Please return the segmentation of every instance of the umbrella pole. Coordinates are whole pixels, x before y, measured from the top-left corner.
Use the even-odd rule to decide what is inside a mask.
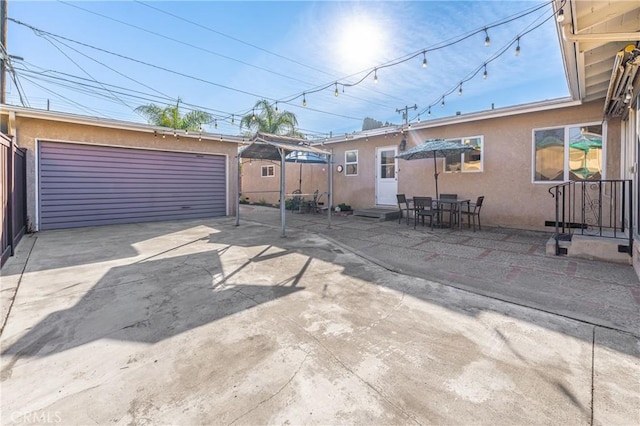
[[[434,167],[435,173],[434,171],[435,185],[436,199],[439,199],[438,182],[438,175],[437,164],[436,155],[434,152],[434,158],[433,156],[434,162]]]

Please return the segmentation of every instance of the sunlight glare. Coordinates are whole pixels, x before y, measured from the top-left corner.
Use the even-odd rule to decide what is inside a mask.
[[[379,57],[384,48],[384,32],[381,26],[367,16],[362,15],[344,23],[338,38],[339,54],[339,60],[343,64],[351,71],[360,70],[372,66]]]

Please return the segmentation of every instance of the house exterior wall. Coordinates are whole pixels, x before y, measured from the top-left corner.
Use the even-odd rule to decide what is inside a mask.
[[[483,171],[474,173],[443,173],[444,160],[438,159],[439,180],[438,184],[440,193],[456,193],[460,196],[474,200],[481,195],[486,196],[482,211],[482,224],[538,230],[550,230],[544,226],[545,220],[554,220],[555,202],[548,190],[557,183],[533,183],[533,129],[602,122],[602,105],[600,101],[586,104],[501,117],[488,118],[409,131],[406,135],[408,149],[430,138],[454,138],[480,136],[484,137]],[[334,206],[344,202],[355,209],[375,206],[376,164],[376,147],[398,146],[403,136],[399,133],[391,131],[385,135],[326,143],[322,148],[333,152],[334,158],[333,170]],[[435,196],[433,159],[422,159],[409,161],[398,159],[398,192],[411,197],[418,195]],[[611,120],[606,125],[606,162],[604,178],[620,179],[620,120]],[[269,182],[273,182],[272,189],[278,190],[279,178],[256,178],[254,172],[246,174],[243,166],[243,191],[249,191],[264,187]],[[326,187],[326,178],[324,174],[306,171],[310,165],[303,165],[303,192]],[[358,149],[358,176],[350,176],[336,172],[336,166],[345,162],[345,151]],[[287,165],[287,192],[297,187],[298,165]]]
[[[36,140],[45,140],[113,146],[170,151],[179,151],[226,155],[227,177],[228,186],[227,205],[229,215],[235,215],[235,198],[237,175],[236,159],[238,148],[236,143],[203,139],[199,142],[198,137],[187,137],[181,136],[179,140],[170,135],[163,139],[159,133],[156,137],[153,132],[129,130],[80,124],[36,118],[24,117],[17,114],[15,121],[16,142],[19,147],[27,149],[27,215],[31,223],[35,223],[36,209],[37,173],[36,166]]]

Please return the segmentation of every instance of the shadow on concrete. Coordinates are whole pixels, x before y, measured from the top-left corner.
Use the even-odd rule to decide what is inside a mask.
[[[275,285],[245,282],[223,285],[250,264],[263,260],[260,256],[269,250],[268,246],[257,255],[232,271],[223,273],[218,250],[143,261],[113,268],[71,308],[56,311],[48,315],[14,343],[3,349],[2,356],[13,355],[12,359],[5,365],[0,375],[1,380],[6,380],[18,359],[33,356],[44,357],[101,339],[110,339],[151,343],[155,343],[220,319],[303,290],[298,284],[307,267],[308,263],[297,273]]]
[[[114,225],[108,228],[114,229],[112,233],[104,233],[105,226],[98,226],[50,231],[45,231],[35,234],[37,249],[46,251],[48,256],[32,260],[29,266],[29,271],[41,271],[62,268],[129,258],[140,255],[141,251],[136,246],[141,243],[159,238],[169,239],[176,238],[176,243],[187,243],[191,241],[183,234],[187,230],[205,221],[183,220],[184,221],[156,222],[137,224]],[[72,242],[72,255],[69,254],[69,232],[80,236]],[[46,232],[46,239],[37,237]]]
[[[282,298],[304,289],[298,285],[314,259],[339,265],[345,274],[372,284],[387,287],[461,314],[475,317],[484,312],[494,312],[532,323],[539,313],[524,307],[506,305],[502,302],[468,293],[432,282],[416,282],[409,284],[407,280],[395,280],[393,274],[348,253],[326,240],[320,240],[303,231],[290,230],[288,238],[280,238],[278,229],[250,223],[235,227],[227,219],[218,221],[201,221],[200,225],[215,227],[216,231],[203,238],[201,233],[192,241],[219,247],[214,249],[170,257],[166,256],[169,250],[138,262],[113,268],[72,307],[51,313],[10,346],[3,348],[2,355],[13,355],[12,359],[3,368],[1,378],[7,380],[16,361],[22,357],[47,356],[100,339],[110,339],[154,343],[262,304]],[[304,263],[296,272],[281,271],[274,282],[237,282],[240,273],[250,265],[278,258],[295,252],[306,257]],[[253,257],[241,260],[233,270],[223,271],[220,256],[236,246],[255,248],[256,253]],[[591,333],[581,333],[571,322],[560,330],[554,327],[553,332],[559,332],[590,342]],[[129,246],[128,241],[138,241],[151,235],[160,236],[161,222],[152,231],[119,239],[118,247]],[[167,223],[168,233],[196,226],[193,221],[179,224]],[[172,247],[179,250],[191,243],[176,241]],[[547,320],[535,325],[547,327]],[[260,276],[254,271],[252,277]]]

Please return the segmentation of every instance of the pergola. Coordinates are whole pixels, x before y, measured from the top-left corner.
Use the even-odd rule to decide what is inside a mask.
[[[332,155],[330,151],[327,151],[307,145],[308,142],[302,139],[264,133],[257,133],[253,139],[250,145],[243,149],[238,156],[238,188],[240,188],[240,167],[242,159],[250,159],[280,161],[281,168],[280,181],[280,205],[282,237],[286,237],[286,214],[285,201],[286,197],[285,184],[285,159],[287,155],[293,152],[304,153],[310,153],[326,157],[328,166],[328,204],[330,208],[332,204],[332,187],[333,183],[332,174]],[[239,204],[240,194],[239,190],[236,199],[236,226],[240,225],[240,206]],[[328,227],[331,227],[331,211],[328,211]]]

